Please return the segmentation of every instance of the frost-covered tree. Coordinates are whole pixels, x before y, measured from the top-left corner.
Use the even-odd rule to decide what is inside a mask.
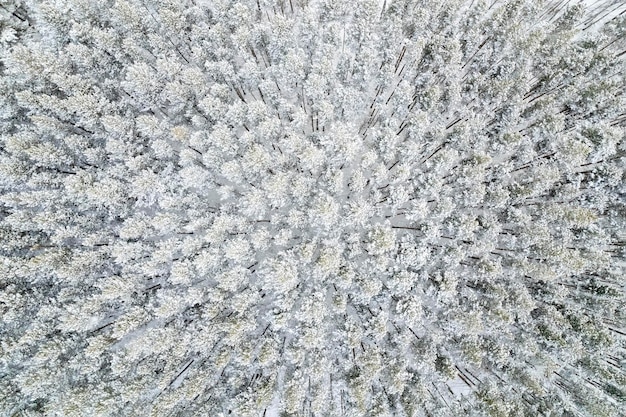
[[[366,0],[358,2],[310,0],[0,0],[0,359],[0,408],[6,415],[93,416],[196,415],[219,416],[619,416],[626,405],[625,225],[626,112],[626,2],[617,0],[577,3],[558,0]]]

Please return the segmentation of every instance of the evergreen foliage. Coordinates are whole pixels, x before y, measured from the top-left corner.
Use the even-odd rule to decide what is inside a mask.
[[[626,408],[626,198],[626,2],[605,0],[589,7],[560,0],[0,0],[0,411],[9,416],[621,416]]]

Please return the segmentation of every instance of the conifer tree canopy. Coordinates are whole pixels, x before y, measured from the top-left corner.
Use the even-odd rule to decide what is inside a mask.
[[[0,414],[9,416],[412,417],[440,416],[623,417],[626,406],[626,1],[493,0],[0,0]]]

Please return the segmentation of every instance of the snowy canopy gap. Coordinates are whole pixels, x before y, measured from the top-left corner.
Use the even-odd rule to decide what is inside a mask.
[[[0,411],[8,416],[369,416],[560,416],[622,416],[626,405],[626,208],[624,170],[626,163],[626,1],[441,0],[0,0]]]

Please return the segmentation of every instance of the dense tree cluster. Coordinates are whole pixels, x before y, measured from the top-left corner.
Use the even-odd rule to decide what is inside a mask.
[[[407,416],[619,416],[626,406],[626,312],[625,308],[626,212],[624,169],[626,165],[626,3],[604,0],[601,8],[553,0],[100,0],[0,0],[0,410],[15,416]]]

